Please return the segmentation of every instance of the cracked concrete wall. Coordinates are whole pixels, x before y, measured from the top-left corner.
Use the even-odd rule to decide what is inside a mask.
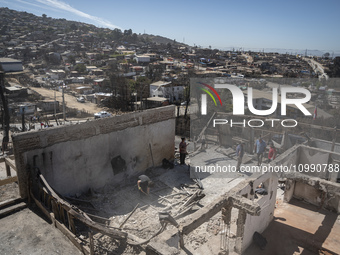
[[[320,190],[316,189],[312,186],[301,182],[296,182],[295,184],[294,193],[293,195],[295,198],[302,199],[307,202],[314,205],[319,206],[320,206],[322,202],[323,192]]]
[[[288,178],[285,184],[284,201],[285,202],[289,202],[292,198],[294,194],[295,185],[295,181],[294,180],[290,180]]]
[[[163,158],[174,159],[175,113],[175,106],[166,106],[168,107],[156,108],[141,112],[130,113],[110,118],[101,119],[71,126],[64,126],[19,134],[13,135],[13,145],[18,174],[20,193],[22,197],[27,197],[27,165],[33,166],[35,157],[35,163],[52,187],[63,195],[72,195],[86,191],[90,188],[98,188],[108,184],[112,184],[122,182],[128,177],[136,176],[153,165],[150,149],[150,144],[155,165],[160,165]],[[118,158],[120,165],[110,161]]]
[[[270,165],[283,166],[287,166],[291,172],[300,172],[305,174],[311,177],[316,177],[330,180],[336,182],[338,177],[340,179],[340,171],[336,171],[332,170],[340,166],[340,161],[337,159],[340,157],[340,153],[334,152],[329,151],[317,148],[303,145],[296,145],[283,153],[276,158]],[[280,172],[279,175],[281,177],[286,177],[286,172]],[[331,171],[327,170],[331,169]]]
[[[304,165],[315,166],[321,164],[328,164],[330,154],[327,152],[309,149],[308,147],[300,147],[298,148],[299,152],[299,156],[297,162],[297,166],[300,165]],[[317,177],[325,179],[328,178],[329,174],[328,171],[316,172],[308,171],[308,175],[310,176]]]
[[[314,147],[319,148],[325,150],[331,151],[333,142],[331,141],[324,140],[313,138],[312,137],[311,146]],[[339,143],[335,143],[334,146],[334,152],[336,152],[340,153],[340,145]]]
[[[320,207],[339,213],[340,211],[340,184],[329,181],[315,177],[311,177],[307,175],[303,174],[295,173],[291,173],[287,175],[287,180],[286,185],[289,184],[291,188],[285,194],[285,201],[289,201],[293,197],[305,200],[305,201]]]

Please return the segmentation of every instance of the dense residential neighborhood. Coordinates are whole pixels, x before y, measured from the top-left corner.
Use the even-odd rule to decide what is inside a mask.
[[[329,68],[332,64],[332,59],[328,56],[309,58],[307,53],[303,56],[292,53],[283,54],[245,51],[241,49],[229,51],[186,45],[160,36],[133,33],[132,29],[126,30],[98,28],[92,25],[60,19],[53,19],[44,15],[40,17],[24,12],[19,12],[1,7],[0,52],[1,61],[5,69],[5,62],[12,61],[23,65],[23,72],[12,79],[6,86],[12,96],[31,87],[39,87],[61,91],[77,98],[82,97],[81,102],[91,102],[112,111],[129,111],[171,104],[179,105],[184,102],[189,101],[189,92],[187,88],[191,77],[228,77],[241,79],[239,86],[249,86],[260,83],[267,77],[307,78],[318,77],[325,74],[328,79]],[[30,103],[27,97],[21,97],[21,105]],[[314,89],[322,87],[321,84],[311,84],[310,88]],[[13,106],[11,110],[19,114],[20,108]],[[35,102],[37,109],[41,110],[40,103]],[[58,104],[57,112],[62,104]],[[29,110],[25,114],[32,114]]]

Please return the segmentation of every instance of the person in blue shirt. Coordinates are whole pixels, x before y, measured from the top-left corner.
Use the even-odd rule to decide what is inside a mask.
[[[258,166],[261,166],[262,162],[263,155],[265,151],[266,147],[266,143],[265,142],[261,137],[261,135],[258,140],[256,140],[254,147],[254,153],[256,153],[257,154]]]
[[[242,162],[242,160],[244,153],[244,142],[243,142],[239,144],[236,148],[237,165],[236,169],[238,170],[236,171],[240,171],[240,167]]]

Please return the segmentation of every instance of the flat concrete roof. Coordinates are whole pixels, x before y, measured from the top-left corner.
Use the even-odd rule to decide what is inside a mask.
[[[163,86],[170,84],[172,83],[170,82],[159,81],[155,82],[149,85],[156,86],[160,86],[158,87]]]
[[[4,63],[2,64],[7,63],[21,63],[21,61],[16,59],[8,58],[0,58],[0,63]]]
[[[167,99],[169,98],[159,97],[150,97],[146,99],[149,101],[156,101],[161,102],[169,100]]]

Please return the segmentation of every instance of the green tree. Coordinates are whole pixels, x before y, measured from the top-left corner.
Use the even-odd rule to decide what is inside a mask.
[[[75,64],[76,61],[75,56],[71,55],[68,57],[68,61],[72,64]]]
[[[336,57],[335,59],[334,57],[333,65],[331,65],[329,66],[330,70],[330,75],[333,77],[340,77],[340,57]]]
[[[113,41],[114,40],[119,40],[121,39],[123,35],[121,30],[117,28],[113,30],[111,34],[112,34]]]
[[[135,91],[137,92],[137,96],[142,103],[143,99],[144,98],[150,97],[149,96],[151,80],[144,76],[141,76],[137,78],[135,85]]]
[[[130,29],[128,30],[124,30],[124,36],[128,36],[132,35],[132,30]]]
[[[77,25],[73,23],[70,25],[71,30],[75,31],[76,30],[78,29]]]
[[[80,73],[85,73],[86,71],[86,66],[83,64],[77,64],[74,68],[74,70]]]
[[[132,109],[131,104],[133,98],[131,98],[131,88],[126,78],[116,74],[112,73],[109,77],[110,77],[110,83],[113,96],[108,100],[106,106],[115,110],[128,111]]]

